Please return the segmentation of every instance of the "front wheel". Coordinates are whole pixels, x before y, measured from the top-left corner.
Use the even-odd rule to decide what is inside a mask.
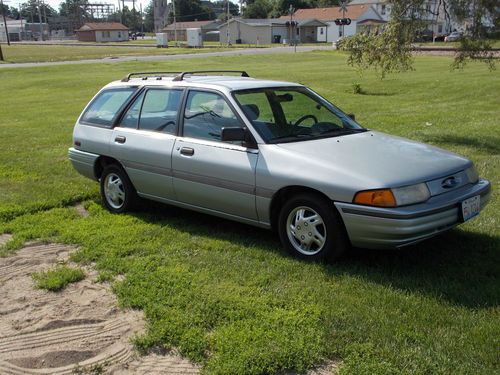
[[[137,201],[137,194],[129,178],[123,169],[116,165],[108,165],[103,171],[100,182],[102,200],[109,211],[116,213],[126,212],[134,208]]]
[[[293,255],[303,259],[316,260],[334,260],[344,253],[349,248],[349,242],[341,219],[334,206],[329,200],[313,194],[300,194],[289,199],[282,208],[279,218],[279,231],[280,239],[285,249]]]

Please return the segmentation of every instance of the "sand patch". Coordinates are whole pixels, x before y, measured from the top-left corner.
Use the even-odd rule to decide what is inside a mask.
[[[140,311],[118,309],[116,299],[107,283],[101,284],[94,282],[97,276],[96,272],[89,268],[85,269],[87,276],[83,281],[70,285],[64,290],[57,293],[35,289],[31,274],[48,269],[59,263],[67,263],[71,252],[77,250],[73,247],[55,244],[35,244],[25,247],[9,257],[0,259],[0,374],[69,374],[82,373],[133,374],[197,374],[200,368],[174,354],[138,356],[130,343],[130,338],[135,334],[144,331],[144,318]],[[6,235],[0,235],[0,244],[5,243],[10,237]]]

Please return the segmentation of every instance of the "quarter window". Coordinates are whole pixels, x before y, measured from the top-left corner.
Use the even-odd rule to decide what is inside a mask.
[[[134,92],[136,88],[122,88],[120,89],[112,89],[101,92],[93,101],[83,115],[80,122],[109,127],[111,126],[122,108]]]
[[[241,127],[242,125],[230,107],[221,95],[212,92],[194,91],[190,91],[188,97],[184,117],[184,137],[190,137],[220,141],[221,131],[223,127]]]
[[[131,106],[123,117],[120,123],[120,127],[131,128],[136,129],[138,126],[139,117],[142,104],[144,96],[144,91],[134,102],[132,106]]]

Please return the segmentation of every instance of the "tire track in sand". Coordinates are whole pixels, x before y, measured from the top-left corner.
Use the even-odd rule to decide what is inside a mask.
[[[138,311],[118,309],[116,300],[108,284],[93,283],[97,275],[92,269],[86,268],[87,277],[83,281],[70,285],[63,291],[56,293],[35,289],[31,274],[49,269],[56,264],[69,262],[69,254],[77,249],[71,246],[56,244],[31,244],[21,249],[8,258],[0,258],[0,375],[67,374],[95,372],[113,374],[197,374],[200,368],[175,354],[138,356],[130,343],[131,336],[144,330],[144,321],[142,313]],[[10,239],[10,235],[0,235],[0,246]]]

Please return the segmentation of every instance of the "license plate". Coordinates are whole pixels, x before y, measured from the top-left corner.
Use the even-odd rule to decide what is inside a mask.
[[[478,215],[480,211],[480,196],[478,195],[467,199],[463,201],[461,205],[462,211],[462,217],[464,222],[469,220],[474,217]]]

